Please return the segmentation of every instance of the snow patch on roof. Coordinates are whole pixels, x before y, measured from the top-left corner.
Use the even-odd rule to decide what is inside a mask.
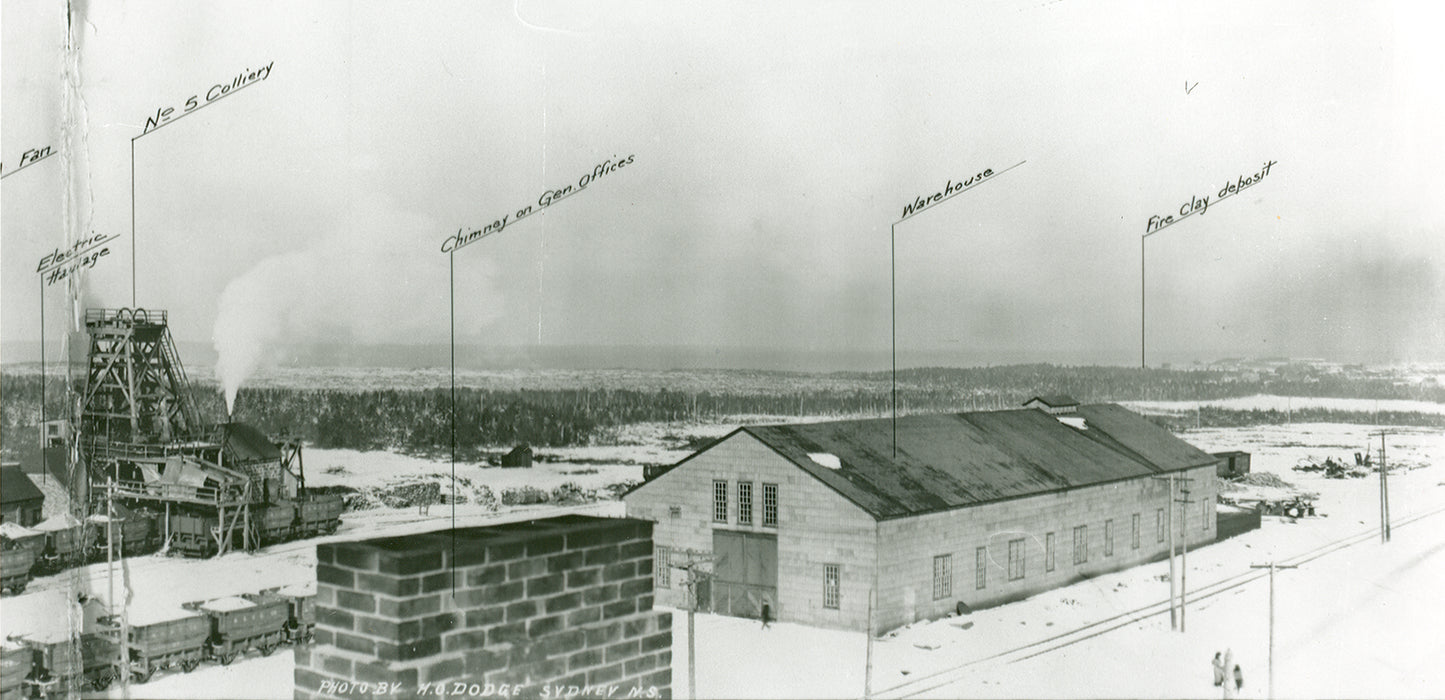
[[[78,527],[83,524],[73,516],[67,513],[60,513],[42,522],[35,525],[33,529],[45,532],[56,531]]]
[[[238,596],[230,596],[209,601],[200,606],[202,609],[215,612],[223,612],[243,609],[255,607],[254,603]]]
[[[841,469],[841,461],[837,455],[830,453],[808,453],[808,457],[814,462],[828,469],[837,470]]]
[[[0,536],[11,539],[20,539],[42,535],[43,533],[39,531],[24,527],[13,521],[0,523]]]
[[[1057,415],[1057,420],[1078,430],[1088,430],[1085,417],[1074,415]]]

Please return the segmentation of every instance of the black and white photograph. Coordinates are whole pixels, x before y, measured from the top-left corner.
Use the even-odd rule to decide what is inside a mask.
[[[0,28],[0,699],[718,698],[1440,698],[1445,689],[1445,332],[1445,46],[1438,37],[1445,10],[1425,0],[1165,0],[737,1],[3,0]]]

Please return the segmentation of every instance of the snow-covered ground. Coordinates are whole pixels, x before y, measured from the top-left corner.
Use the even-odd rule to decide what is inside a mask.
[[[1390,457],[1432,466],[1391,476],[1391,514],[1396,526],[1391,544],[1382,547],[1372,529],[1378,524],[1378,479],[1334,480],[1290,469],[1303,457],[1326,458],[1364,449],[1371,429],[1361,425],[1295,425],[1193,431],[1182,437],[1207,450],[1239,449],[1253,452],[1253,471],[1273,473],[1307,491],[1317,492],[1320,517],[1298,519],[1266,518],[1261,529],[1189,552],[1187,582],[1196,599],[1186,608],[1186,634],[1169,632],[1167,562],[1158,562],[1095,578],[971,615],[917,623],[874,644],[873,690],[882,697],[1206,697],[1220,692],[1211,685],[1209,660],[1215,651],[1230,649],[1246,676],[1245,696],[1263,697],[1267,674],[1267,578],[1250,564],[1300,562],[1300,568],[1277,573],[1277,690],[1280,697],[1436,697],[1445,686],[1445,645],[1437,633],[1445,619],[1445,602],[1435,589],[1445,573],[1445,462],[1445,436],[1438,431],[1402,429],[1387,439]],[[755,623],[699,614],[698,697],[854,697],[862,695],[866,643],[862,635],[780,624],[764,631]],[[674,693],[680,697],[687,691],[685,615],[674,624]]]
[[[881,696],[1204,697],[1219,691],[1209,684],[1209,657],[1228,647],[1246,675],[1245,696],[1263,697],[1267,673],[1267,584],[1254,563],[1298,562],[1301,568],[1277,573],[1277,689],[1281,697],[1355,697],[1436,696],[1445,685],[1441,624],[1445,619],[1445,603],[1435,590],[1445,577],[1445,511],[1445,476],[1445,433],[1403,427],[1388,437],[1389,459],[1427,467],[1391,474],[1391,512],[1397,525],[1392,543],[1383,547],[1371,532],[1378,522],[1378,479],[1332,480],[1290,469],[1302,459],[1344,458],[1379,445],[1367,426],[1298,424],[1191,431],[1182,437],[1207,450],[1249,450],[1254,471],[1273,473],[1302,490],[1318,493],[1318,518],[1266,518],[1262,529],[1189,552],[1187,634],[1169,632],[1165,561],[1136,567],[970,615],[916,623],[874,643],[872,688]],[[857,697],[863,693],[866,643],[862,634],[778,623],[763,631],[755,621],[697,615],[699,697]],[[313,540],[207,561],[146,557],[127,561],[133,610],[315,580]],[[226,668],[208,664],[190,674],[159,674],[150,683],[130,689],[136,697],[291,697],[292,656],[284,651],[265,659],[253,654]],[[413,508],[347,513],[336,540],[442,529],[451,525],[452,507],[434,505],[426,517]],[[351,478],[391,479],[388,468],[423,473],[449,471],[450,464],[378,455],[354,459],[338,450],[307,452],[308,474],[321,473],[332,458],[350,470],[335,483],[355,484]],[[480,469],[473,473],[566,480],[583,475],[610,479],[599,464],[562,461],[525,469]],[[535,507],[499,513],[465,503],[455,508],[459,527],[558,514],[563,508]],[[688,690],[686,614],[678,610],[674,623],[673,696],[686,697]],[[35,581],[34,591],[74,585],[78,576],[98,596],[109,583],[102,564],[80,573]],[[665,425],[638,429],[640,445],[678,431]],[[621,515],[621,504],[614,501],[565,510]],[[686,434],[722,435],[730,426],[691,427]],[[572,468],[598,468],[598,475],[561,473]],[[641,467],[613,462],[612,469],[637,469]],[[509,482],[485,482],[499,492]]]
[[[1122,401],[1120,405],[1145,414],[1158,413],[1183,414],[1201,406],[1244,411],[1255,410],[1264,411],[1273,410],[1283,412],[1312,408],[1373,413],[1379,411],[1408,413],[1445,414],[1445,404],[1435,402],[1397,399],[1364,399],[1265,395],[1261,394],[1245,397],[1197,401]]]

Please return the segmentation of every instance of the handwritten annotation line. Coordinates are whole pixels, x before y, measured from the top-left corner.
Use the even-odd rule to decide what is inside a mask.
[[[921,208],[915,210],[908,215],[900,219],[897,223],[900,223],[919,214],[923,211],[943,203],[956,196],[994,179],[998,176],[1024,164],[1025,160],[993,174],[993,177],[979,181],[973,184],[958,190],[940,199]]]
[[[119,238],[122,234],[112,234],[114,235],[94,243],[87,247],[67,254],[67,256],[52,264],[38,270],[36,274],[43,274],[56,268],[66,265],[87,252]]]
[[[1196,213],[1201,213],[1205,209],[1193,209],[1187,214],[1181,215],[1166,224],[1161,225],[1152,230],[1141,237],[1146,238],[1162,231],[1167,228],[1180,222]],[[1236,195],[1244,190],[1240,189],[1214,199],[1210,206],[1225,199]],[[1255,185],[1247,185],[1244,189],[1254,186]]]
[[[552,205],[565,198],[570,197],[585,190],[587,186],[583,186],[560,195],[552,197],[548,206],[534,209],[512,219],[512,225],[520,221],[525,218],[534,214],[546,211]],[[472,244],[492,235],[499,233],[507,227],[503,227],[481,234],[463,243],[457,245],[450,249],[447,253],[453,253],[461,248]]]
[[[34,160],[6,174],[0,175],[0,179],[3,179],[17,173],[42,161],[56,154],[56,151],[52,151],[51,153]]]
[[[147,130],[131,139],[133,141],[176,122],[226,98],[237,93],[246,88],[263,81],[259,79],[244,84],[238,87],[232,89],[213,99],[209,100],[205,103],[172,119]]]

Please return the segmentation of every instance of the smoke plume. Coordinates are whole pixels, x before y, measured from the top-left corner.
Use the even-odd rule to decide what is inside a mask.
[[[356,210],[332,232],[313,237],[309,247],[265,258],[226,286],[220,297],[212,338],[218,357],[215,373],[224,390],[228,415],[232,412],[238,390],[256,371],[275,361],[289,345],[352,343],[387,343],[411,345],[448,341],[448,257],[437,252],[437,244],[445,234],[435,221],[372,201],[356,204]],[[457,321],[478,329],[497,318],[501,295],[494,287],[491,263],[473,256],[457,281],[456,298],[486,300],[492,303],[459,303]]]

